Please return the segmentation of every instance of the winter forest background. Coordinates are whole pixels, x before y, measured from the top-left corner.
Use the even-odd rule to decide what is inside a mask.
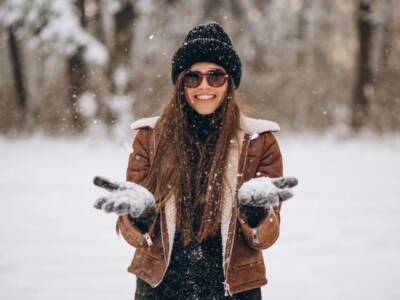
[[[400,2],[395,0],[234,0],[226,1],[204,0],[0,0],[0,299],[133,299],[136,278],[125,271],[135,250],[115,234],[115,217],[92,209],[92,202],[103,193],[90,182],[95,174],[123,181],[133,135],[128,124],[139,118],[157,115],[172,91],[170,72],[172,55],[192,27],[210,21],[218,21],[230,35],[243,64],[239,101],[252,117],[264,118],[278,122],[283,130],[277,134],[284,161],[284,173],[300,178],[294,198],[283,206],[280,238],[276,244],[263,252],[269,283],[262,288],[263,299],[400,299],[400,234],[400,188],[398,182],[400,171]]]
[[[40,130],[50,134],[79,133],[94,127],[113,132],[134,119],[155,114],[171,93],[170,67],[172,54],[181,43],[187,33],[194,25],[211,20],[219,21],[231,36],[244,65],[240,98],[255,116],[263,116],[280,121],[285,129],[294,130],[310,129],[319,131],[336,126],[346,126],[356,130],[365,127],[377,132],[400,131],[400,97],[397,85],[400,79],[400,18],[400,4],[394,0],[370,0],[348,1],[300,0],[166,1],[93,0],[2,0],[0,11],[0,96],[1,100],[0,129],[1,133],[31,132]]]

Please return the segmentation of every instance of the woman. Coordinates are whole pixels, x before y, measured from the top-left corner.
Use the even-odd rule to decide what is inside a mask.
[[[172,60],[172,78],[175,88],[172,96],[165,106],[160,116],[137,120],[132,126],[136,133],[128,164],[126,182],[117,184],[98,177],[94,183],[111,191],[108,195],[97,200],[94,207],[118,214],[117,230],[136,251],[128,271],[137,275],[136,299],[261,299],[261,286],[267,283],[263,258],[261,250],[269,247],[278,239],[281,202],[292,196],[290,188],[297,184],[296,178],[282,177],[282,160],[278,144],[272,132],[280,129],[275,122],[250,118],[243,114],[235,100],[235,90],[239,87],[241,76],[241,62],[232,45],[230,38],[218,23],[212,22],[194,27],[188,34],[183,44],[175,53]]]

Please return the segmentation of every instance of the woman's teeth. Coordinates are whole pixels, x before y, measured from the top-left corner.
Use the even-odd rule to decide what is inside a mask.
[[[213,95],[199,95],[195,96],[196,99],[201,100],[210,100],[215,98],[217,96]]]

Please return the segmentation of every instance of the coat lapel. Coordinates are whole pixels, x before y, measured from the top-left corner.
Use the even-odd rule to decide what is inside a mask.
[[[164,254],[166,258],[167,267],[168,266],[171,256],[175,234],[176,228],[176,212],[175,197],[172,195],[166,202],[163,209],[164,213],[165,221],[160,223],[165,224],[166,228],[160,228],[163,234],[162,238],[164,245]]]
[[[239,158],[239,154],[243,141],[244,133],[241,129],[239,133],[239,139],[237,140],[228,148],[227,165],[225,176],[227,180],[222,204],[221,225],[221,231],[223,262],[224,275],[226,273],[228,259],[230,256],[233,244],[233,235],[235,231],[236,207],[236,193],[237,179]]]

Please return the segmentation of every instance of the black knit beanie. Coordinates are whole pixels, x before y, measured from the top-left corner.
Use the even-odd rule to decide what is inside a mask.
[[[175,84],[178,77],[181,72],[188,68],[193,64],[199,62],[212,62],[224,67],[226,71],[230,74],[233,79],[236,90],[239,86],[241,77],[241,62],[239,57],[233,48],[231,40],[219,23],[215,22],[210,22],[210,23],[199,25],[190,30],[186,37],[182,46],[178,48],[173,56],[171,74],[173,84]]]

